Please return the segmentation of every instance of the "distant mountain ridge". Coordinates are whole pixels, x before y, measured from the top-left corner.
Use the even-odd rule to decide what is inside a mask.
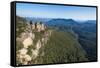
[[[75,21],[77,20],[72,19],[68,19],[60,18],[49,18],[37,17],[24,17],[16,16],[18,17],[26,19],[28,21],[38,22],[37,21],[43,22],[47,24],[54,24],[52,23],[59,24],[65,24],[63,25],[67,24],[65,23],[73,25],[74,24],[79,24],[82,22]],[[96,25],[96,20],[86,20],[88,21],[83,21],[82,23],[88,23],[90,24],[95,23]]]
[[[26,17],[24,18],[28,21],[32,21],[33,23],[36,22],[46,22],[52,19],[50,18],[46,18],[36,17],[38,18],[34,17]]]
[[[78,23],[72,19],[53,19],[49,21],[46,23],[49,25],[78,25]]]

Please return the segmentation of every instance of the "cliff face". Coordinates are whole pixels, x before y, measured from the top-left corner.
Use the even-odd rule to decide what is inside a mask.
[[[16,52],[17,56],[17,58],[16,56],[17,62],[17,64],[27,65],[28,64],[35,64],[36,62],[36,58],[38,57],[40,48],[44,46],[47,42],[48,41],[51,34],[51,31],[50,30],[46,30],[46,28],[44,24],[37,23],[33,24],[28,24],[18,21],[16,22],[18,22],[17,25],[17,32],[19,32],[21,33],[18,33],[19,35],[18,34],[16,39],[17,45],[16,44],[17,50]],[[20,29],[23,29],[22,32],[20,32]],[[45,52],[43,51],[42,51],[43,53]]]

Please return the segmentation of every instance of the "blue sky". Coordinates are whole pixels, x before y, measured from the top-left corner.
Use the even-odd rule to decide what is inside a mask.
[[[94,7],[87,7],[73,6],[69,6],[55,5],[47,5],[43,4],[45,5],[41,4],[37,4],[25,3],[17,3],[16,6],[16,15],[23,17],[37,17],[52,18],[64,18],[69,19],[70,18],[76,20],[96,20],[96,8]]]

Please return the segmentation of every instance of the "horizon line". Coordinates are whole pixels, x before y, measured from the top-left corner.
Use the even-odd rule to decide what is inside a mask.
[[[71,19],[77,21],[84,21],[95,20],[96,22],[97,18],[96,20],[94,19],[90,19],[84,20],[86,19],[80,19],[68,18],[59,18],[53,17],[50,19]],[[33,16],[29,16],[31,17],[27,16],[23,16],[15,15],[17,16],[25,18],[51,18],[49,17],[45,17]]]

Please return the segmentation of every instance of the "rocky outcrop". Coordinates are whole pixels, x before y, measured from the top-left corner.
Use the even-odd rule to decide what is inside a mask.
[[[32,24],[32,30],[37,30],[37,32],[45,31],[46,27],[43,23],[39,22],[38,22],[34,24]]]
[[[20,45],[24,47],[23,48],[17,51],[17,60],[23,65],[31,64],[28,62],[34,61],[36,64],[36,59],[39,55],[39,51],[41,47],[42,47],[46,44],[49,39],[49,38],[51,35],[51,31],[50,30],[46,31],[45,30],[45,26],[46,25],[42,24],[39,23],[35,26],[32,25],[32,27],[33,27],[35,28],[33,29],[29,28],[31,27],[30,25],[27,25],[27,27],[24,33],[23,31],[20,36],[21,37],[17,37],[17,41],[21,42],[23,45]],[[34,36],[36,36],[34,32],[33,33],[34,29],[36,29],[38,30],[35,32],[39,32],[40,34],[41,31],[45,31],[44,32],[40,39],[37,40],[36,44],[34,44],[34,39],[36,39],[36,37]],[[29,49],[27,49],[31,46],[34,46],[35,48],[35,49],[31,47],[30,51]],[[44,51],[42,51],[42,57],[44,55]],[[28,53],[29,50],[31,54],[30,56]]]

